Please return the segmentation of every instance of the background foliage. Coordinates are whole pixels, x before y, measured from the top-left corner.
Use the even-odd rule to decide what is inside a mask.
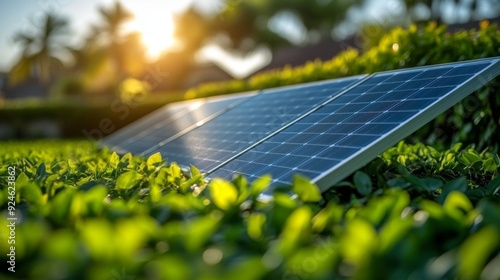
[[[310,62],[303,66],[294,68],[288,67],[255,75],[246,81],[238,80],[228,82],[204,84],[183,94],[176,93],[166,94],[166,98],[145,97],[144,103],[135,103],[129,109],[130,113],[122,120],[122,111],[117,112],[112,111],[111,105],[97,105],[81,106],[81,103],[60,103],[56,105],[23,106],[8,105],[0,110],[0,118],[8,120],[17,120],[20,126],[24,126],[26,121],[47,118],[72,124],[85,122],[84,128],[90,129],[99,127],[99,122],[104,118],[110,118],[117,128],[131,122],[144,115],[152,109],[160,107],[166,101],[172,101],[187,98],[197,98],[295,84],[395,69],[497,56],[500,52],[500,32],[496,26],[483,22],[479,30],[462,31],[455,33],[447,33],[445,26],[430,24],[420,28],[413,26],[408,29],[396,28],[382,37],[377,45],[362,53],[355,50],[347,50],[328,61],[318,61]],[[473,94],[433,121],[411,138],[423,140],[425,143],[445,147],[451,143],[461,142],[467,145],[474,144],[480,151],[488,146],[491,151],[497,151],[499,147],[500,131],[500,115],[497,110],[500,106],[500,95],[498,95],[498,79],[488,86]],[[64,125],[64,135],[75,137],[81,136],[81,130],[76,130]],[[81,114],[66,112],[83,112]],[[55,109],[47,110],[51,107]]]

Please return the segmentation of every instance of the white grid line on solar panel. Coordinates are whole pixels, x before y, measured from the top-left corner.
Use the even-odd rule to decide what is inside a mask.
[[[304,86],[265,91],[257,97],[223,114],[212,121],[168,143],[163,147],[148,151],[145,156],[159,151],[172,161],[175,161],[181,165],[193,164],[203,171],[207,171],[215,167],[276,130],[322,103],[361,79],[361,77],[350,78],[337,80]]]
[[[191,128],[200,122],[206,121],[209,118],[221,112],[230,107],[238,104],[244,100],[247,96],[235,98],[219,99],[202,103],[191,107],[190,111],[186,112],[175,119],[169,118],[159,122],[126,141],[118,147],[122,150],[130,152],[135,154],[139,154],[157,145],[162,142]]]
[[[273,174],[274,183],[289,183],[293,173],[301,173],[312,178],[319,176],[328,168],[339,164],[344,160],[401,124],[406,119],[410,118],[443,96],[444,92],[448,93],[471,78],[474,72],[484,69],[488,62],[452,66],[444,66],[423,70],[408,70],[397,73],[383,73],[373,76],[316,111],[265,141],[211,173],[209,177],[224,177],[229,179],[231,175],[237,172],[245,175],[252,179],[267,173]],[[436,74],[440,78],[428,79]]]
[[[150,114],[115,132],[102,140],[102,144],[110,147],[117,146],[125,140],[144,131],[144,127],[148,128],[151,123],[155,123],[161,120],[166,119],[171,119],[180,116],[189,110],[189,104],[192,102],[182,102],[182,104],[175,104],[167,105],[163,107],[156,110]],[[170,116],[165,119],[165,115]]]

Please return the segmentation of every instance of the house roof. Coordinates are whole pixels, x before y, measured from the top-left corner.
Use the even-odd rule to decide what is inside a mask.
[[[185,78],[184,84],[184,88],[186,89],[197,86],[197,85],[208,82],[218,82],[222,81],[231,80],[235,78],[226,71],[213,62],[205,62],[203,63],[194,64],[193,68]]]
[[[48,96],[48,86],[42,86],[37,79],[31,78],[26,81],[20,84],[13,86],[4,86],[3,90],[4,98],[8,99],[25,98],[35,97],[38,98],[44,98]]]
[[[0,93],[4,87],[6,83],[7,73],[3,72],[0,72]]]
[[[477,21],[472,21],[464,23],[452,24],[448,25],[447,28],[448,31],[454,33],[452,32],[457,32],[463,30],[477,29],[480,27],[480,23],[484,20],[475,20]],[[485,19],[491,24],[496,24],[500,26],[500,17],[495,17],[497,18]]]
[[[267,65],[258,71],[259,72],[283,67],[287,65],[294,66],[299,66],[304,64],[308,61],[313,61],[317,59],[324,60],[329,60],[337,54],[349,48],[361,49],[361,47],[353,36],[345,40],[340,41],[329,38],[324,39],[315,44],[310,44],[302,46],[290,46],[279,49],[273,55],[272,61]]]

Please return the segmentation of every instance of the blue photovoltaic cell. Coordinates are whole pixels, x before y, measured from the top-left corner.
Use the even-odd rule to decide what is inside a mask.
[[[322,107],[299,120],[231,160],[210,173],[209,177],[223,177],[229,179],[236,173],[245,175],[251,180],[265,174],[272,174],[275,184],[289,184],[293,174],[300,173],[309,177],[324,190],[342,179],[371,160],[386,149],[408,135],[499,74],[498,59],[485,60],[375,74]],[[479,75],[489,68],[489,75]]]
[[[116,149],[125,152],[130,152],[134,154],[139,154],[147,150],[157,146],[162,142],[186,132],[194,128],[198,124],[207,120],[244,101],[248,98],[252,98],[253,94],[247,94],[242,96],[233,96],[222,98],[218,98],[188,103],[187,109],[180,114],[171,115],[166,113],[162,115],[154,121],[149,122],[140,133],[137,133],[121,143]]]
[[[352,78],[341,79],[298,86],[267,90],[199,127],[183,135],[156,148],[149,150],[142,154],[147,156],[156,152],[161,152],[163,156],[184,166],[193,164],[203,171],[209,171],[277,130],[338,94],[358,81],[363,77],[350,77]]]
[[[158,109],[152,113],[138,120],[118,131],[108,136],[102,140],[101,145],[106,146],[112,147],[114,149],[118,149],[122,145],[128,140],[138,134],[144,133],[155,124],[161,121],[165,121],[174,119],[185,113],[189,112],[189,105],[193,102],[180,102],[180,104],[170,104]]]

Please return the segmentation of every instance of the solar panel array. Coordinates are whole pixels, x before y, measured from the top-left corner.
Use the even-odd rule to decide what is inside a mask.
[[[270,134],[328,100],[335,95],[361,79],[361,77],[346,78],[320,83],[264,91],[258,95],[221,115],[215,119],[169,142],[149,150],[142,154],[147,155],[159,152],[182,165],[193,164],[204,172],[209,171]]]
[[[301,173],[309,177],[324,190],[344,178],[388,148],[437,116],[475,90],[500,74],[499,58],[488,59],[379,73],[366,77],[360,76],[290,87],[266,90],[258,94],[229,101],[205,102],[206,108],[199,113],[201,117],[197,118],[199,109],[185,109],[191,104],[163,109],[125,130],[118,135],[104,141],[105,146],[118,143],[119,149],[147,155],[160,152],[166,157],[184,166],[193,164],[212,177],[230,178],[237,173],[243,174],[252,179],[268,173],[273,175],[273,184],[289,184],[294,173]],[[146,126],[141,132],[140,126]],[[125,141],[124,137],[132,137]]]

